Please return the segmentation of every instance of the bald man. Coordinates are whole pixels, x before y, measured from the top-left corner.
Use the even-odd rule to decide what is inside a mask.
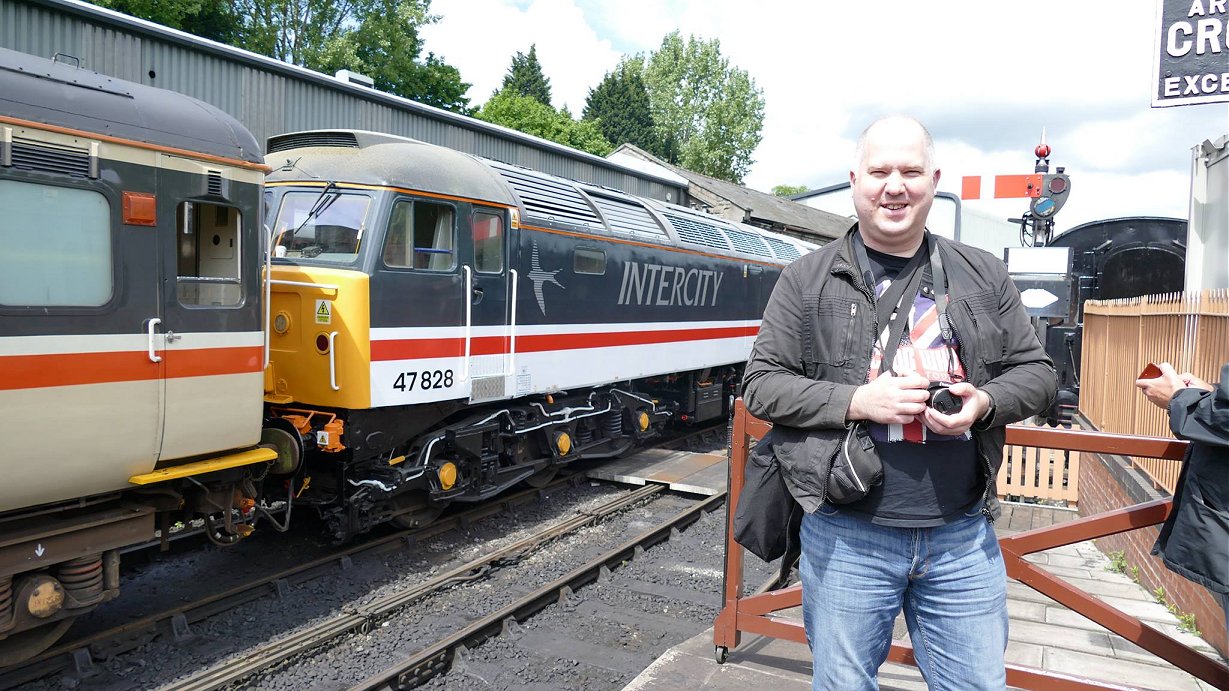
[[[1002,262],[986,252],[930,234],[925,225],[940,177],[930,133],[913,118],[894,116],[874,121],[859,137],[850,181],[858,222],[845,236],[787,266],[773,292],[746,370],[744,394],[749,411],[806,442],[773,447],[790,491],[806,512],[802,522],[800,571],[805,625],[813,656],[813,689],[878,689],[877,670],[887,657],[896,615],[903,609],[918,666],[931,689],[1004,689],[1007,626],[1005,570],[991,521],[999,514],[994,482],[1003,456],[1005,425],[1047,410],[1058,388],[1055,373]],[[875,475],[848,478],[850,448],[864,441],[882,471]]]

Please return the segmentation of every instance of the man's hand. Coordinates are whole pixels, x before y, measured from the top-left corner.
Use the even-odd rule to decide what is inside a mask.
[[[882,424],[906,424],[914,421],[916,417],[926,410],[928,380],[916,373],[911,373],[901,376],[894,376],[889,373],[882,373],[872,381],[857,388],[854,393],[846,416],[846,420],[868,420]]]
[[[1137,379],[1135,384],[1150,402],[1163,409],[1167,409],[1169,402],[1175,391],[1189,385],[1195,378],[1187,372],[1184,376],[1179,376],[1169,362],[1160,363],[1161,376],[1155,378],[1145,379]]]
[[[948,391],[962,399],[962,409],[951,415],[942,414],[932,408],[927,407],[918,419],[931,431],[939,435],[954,436],[963,434],[986,413],[990,406],[990,396],[967,382],[959,382],[951,385]]]

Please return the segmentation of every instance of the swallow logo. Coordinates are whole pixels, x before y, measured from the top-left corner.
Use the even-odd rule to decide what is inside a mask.
[[[533,283],[533,291],[538,305],[543,315],[546,316],[543,287],[547,282],[566,290],[554,277],[561,270],[547,271],[541,269],[538,244],[534,240],[531,255],[531,268],[527,276]]]

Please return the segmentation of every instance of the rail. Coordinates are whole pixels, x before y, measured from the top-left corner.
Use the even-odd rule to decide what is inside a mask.
[[[1163,521],[1171,510],[1172,500],[1158,500],[998,539],[1008,575],[1215,687],[1229,689],[1229,667],[1206,657],[1176,640],[1023,560],[1025,555],[1057,547],[1155,525]],[[724,662],[729,650],[738,646],[743,632],[806,644],[803,623],[774,614],[779,611],[801,606],[802,590],[800,585],[752,596],[743,596],[743,548],[733,540],[733,516],[744,482],[744,469],[751,441],[761,439],[772,425],[749,414],[740,398],[735,405],[729,472],[723,605],[714,622],[714,643],[718,662]],[[1009,426],[1006,443],[1020,446],[1180,460],[1186,445],[1183,441],[1105,433]],[[1062,691],[1121,689],[1120,685],[1009,663],[1006,667],[1008,685],[1020,688]],[[894,642],[887,658],[893,662],[916,665],[910,644]]]

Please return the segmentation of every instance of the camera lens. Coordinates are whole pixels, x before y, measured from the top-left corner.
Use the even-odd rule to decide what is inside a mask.
[[[930,393],[928,405],[940,413],[947,415],[955,414],[962,409],[963,402],[962,398],[951,393],[947,385],[940,382],[932,382],[928,389]]]

